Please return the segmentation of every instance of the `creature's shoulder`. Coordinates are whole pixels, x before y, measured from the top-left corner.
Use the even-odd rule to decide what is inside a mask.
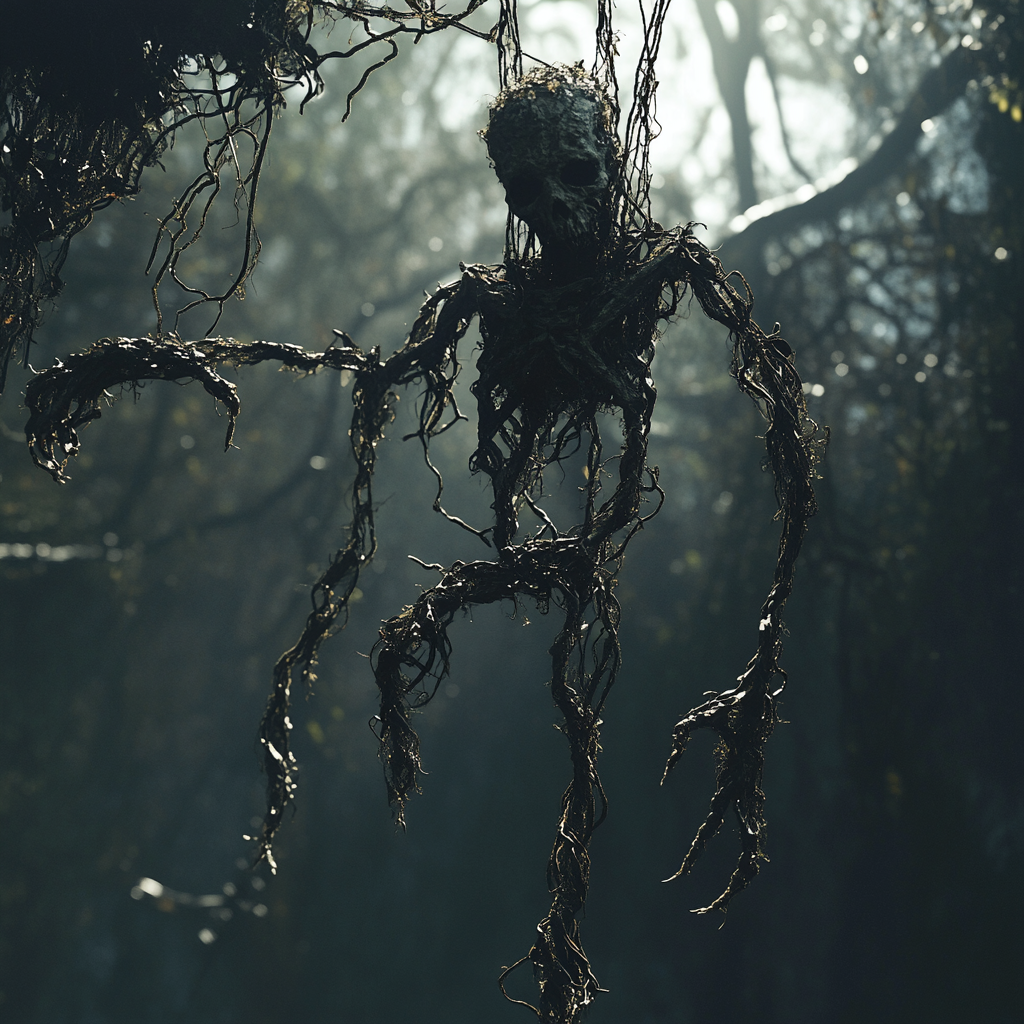
[[[609,288],[610,298],[598,315],[598,319],[615,319],[634,304],[656,303],[658,319],[666,319],[674,315],[686,289],[713,288],[727,279],[717,255],[693,235],[694,223],[667,229],[653,222],[643,231],[628,235],[621,247],[619,259],[612,261],[609,275],[613,283]]]
[[[683,281],[695,276],[711,278],[721,276],[721,265],[715,253],[694,236],[694,228],[700,226],[694,221],[683,226],[667,229],[660,228],[647,234],[643,241],[644,256],[638,263],[638,268],[659,266],[666,277]]]
[[[474,299],[476,308],[485,320],[497,320],[509,318],[516,303],[515,297],[517,290],[515,284],[511,281],[505,265],[501,264],[461,264],[462,275],[462,286]]]
[[[463,284],[481,290],[503,291],[512,287],[504,264],[470,264],[460,263]]]

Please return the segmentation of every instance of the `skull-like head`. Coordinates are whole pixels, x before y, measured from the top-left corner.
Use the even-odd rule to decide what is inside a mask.
[[[608,233],[612,187],[618,155],[610,105],[599,83],[579,67],[555,67],[533,70],[500,94],[490,109],[489,127],[483,133],[496,172],[506,191],[506,201],[512,213],[527,223],[543,244],[580,250],[600,245]]]

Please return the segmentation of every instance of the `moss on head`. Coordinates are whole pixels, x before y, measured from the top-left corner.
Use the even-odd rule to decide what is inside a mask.
[[[510,133],[514,135],[534,122],[565,118],[571,120],[587,118],[596,134],[607,138],[610,164],[618,157],[619,149],[616,133],[616,108],[609,98],[603,84],[584,68],[581,62],[573,65],[547,65],[531,69],[514,83],[501,91],[489,108],[489,125],[480,132],[493,159],[497,158],[491,141],[494,134]]]

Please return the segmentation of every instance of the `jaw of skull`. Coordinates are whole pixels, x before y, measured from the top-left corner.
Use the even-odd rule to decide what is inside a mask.
[[[597,100],[585,92],[563,84],[554,89],[540,88],[510,99],[493,112],[485,140],[499,179],[505,188],[507,205],[513,214],[528,224],[544,247],[582,254],[599,248],[607,236],[610,225],[610,201],[615,152],[611,137],[603,125]]]

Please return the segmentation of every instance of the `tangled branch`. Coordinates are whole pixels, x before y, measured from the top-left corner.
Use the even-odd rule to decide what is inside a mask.
[[[47,7],[27,8],[5,24],[0,47],[0,211],[10,218],[0,231],[0,394],[12,359],[19,355],[25,360],[46,303],[57,298],[64,284],[60,277],[72,238],[86,228],[100,209],[138,194],[143,171],[157,162],[181,129],[196,122],[205,136],[199,172],[160,221],[147,269],[154,272],[152,290],[158,336],[165,331],[159,292],[165,281],[175,282],[189,298],[174,316],[173,333],[183,313],[207,302],[218,310],[208,333],[214,330],[227,300],[243,291],[261,249],[254,222],[256,194],[275,112],[284,106],[287,92],[297,90],[303,106],[324,89],[320,68],[329,59],[347,58],[379,44],[388,52],[366,69],[346,99],[346,115],[371,74],[397,56],[399,35],[420,38],[452,27],[487,39],[491,36],[462,24],[485,0],[468,0],[465,7],[449,13],[434,0],[411,3],[402,11],[366,3],[323,0],[225,0],[214,4],[124,5],[114,18],[88,4],[66,4],[61,19],[53,20]],[[215,293],[186,281],[178,270],[181,257],[198,240],[217,199],[226,191],[245,225],[237,266],[225,290]],[[310,41],[315,26],[349,20],[366,36],[346,50],[318,53]],[[117,75],[95,73],[116,66]]]

